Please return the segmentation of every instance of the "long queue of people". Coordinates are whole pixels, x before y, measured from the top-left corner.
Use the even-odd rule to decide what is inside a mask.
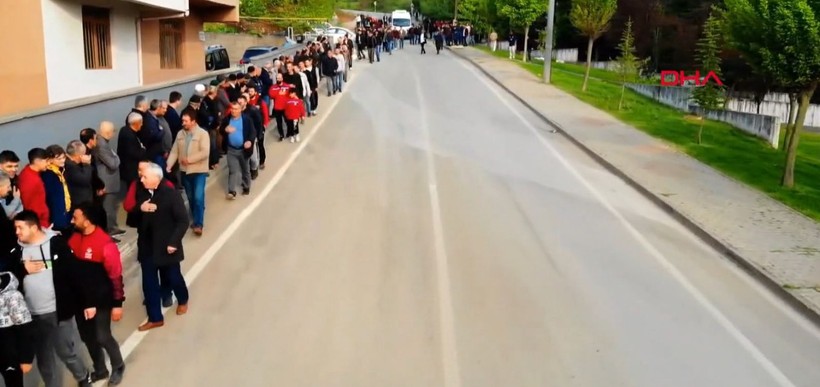
[[[128,232],[120,227],[118,214],[122,208],[126,214],[124,225],[137,231],[137,256],[142,272],[142,297],[148,319],[136,329],[144,331],[164,326],[163,307],[171,308],[176,297],[176,315],[188,313],[189,293],[180,265],[184,258],[183,238],[190,229],[196,236],[203,236],[205,213],[205,187],[210,171],[220,168],[220,158],[225,157],[228,170],[227,199],[235,200],[239,189],[244,196],[250,194],[251,184],[265,168],[266,152],[264,141],[267,126],[274,119],[279,141],[300,142],[299,125],[318,113],[320,80],[327,79],[327,96],[340,93],[352,67],[352,43],[344,39],[333,48],[325,38],[311,43],[294,55],[240,73],[221,75],[208,84],[198,84],[185,105],[181,93],[173,90],[166,101],[137,95],[133,109],[125,115],[125,125],[117,131],[113,121],[102,122],[98,129],[86,128],[64,147],[56,145],[28,150],[26,166],[20,170],[21,158],[11,150],[0,151],[0,327],[0,372],[7,387],[22,387],[24,375],[33,369],[34,360],[46,387],[63,387],[61,361],[81,387],[106,379],[111,386],[122,382],[126,366],[111,325],[124,317],[125,287],[118,239]],[[75,340],[78,335],[94,364],[89,369]],[[187,196],[187,207],[180,190]]]

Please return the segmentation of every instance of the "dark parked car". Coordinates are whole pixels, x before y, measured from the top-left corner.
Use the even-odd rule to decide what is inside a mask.
[[[272,46],[254,46],[247,48],[239,62],[239,64],[246,64],[250,63],[250,58],[261,55],[267,54],[275,51],[279,48]]]
[[[226,48],[221,45],[210,45],[205,50],[205,61],[206,71],[211,71],[225,69],[231,67],[230,60]]]

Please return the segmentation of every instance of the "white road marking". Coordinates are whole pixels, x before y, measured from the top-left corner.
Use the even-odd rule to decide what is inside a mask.
[[[469,71],[480,81],[486,85],[495,95],[535,136],[539,141],[559,162],[570,173],[588,190],[603,207],[609,211],[636,240],[676,281],[705,309],[766,371],[776,382],[779,387],[796,387],[792,381],[747,337],[700,291],[649,241],[617,210],[606,199],[603,195],[572,166],[553,146],[509,101],[509,97],[505,97],[496,85],[490,83],[486,78],[471,66],[467,65],[463,60],[459,60],[460,64]]]
[[[335,98],[329,105],[328,109],[319,118],[314,129],[299,145],[260,193],[228,226],[195,264],[184,274],[187,283],[190,288],[205,268],[250,215],[256,210],[280,181],[291,166],[321,128],[325,120],[329,117],[344,94],[338,98]],[[135,330],[123,343],[120,348],[124,359],[127,359],[151,331],[142,332]],[[350,86],[358,77],[351,77],[346,87]],[[162,312],[164,316],[172,308],[163,308]]]
[[[413,73],[414,82],[419,103],[420,117],[420,124],[426,145],[426,155],[432,216],[432,222],[435,252],[437,280],[437,290],[439,298],[440,329],[441,333],[442,357],[445,386],[450,387],[460,387],[461,383],[455,334],[454,312],[448,262],[445,243],[440,203],[437,187],[437,178],[430,135],[430,130],[427,119],[426,109],[423,104],[423,93],[420,86],[421,82],[414,68]]]

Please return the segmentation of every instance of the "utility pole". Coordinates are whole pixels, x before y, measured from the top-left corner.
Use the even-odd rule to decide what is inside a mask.
[[[546,84],[551,83],[551,66],[553,46],[554,21],[555,9],[555,4],[556,0],[549,0],[549,5],[548,9],[546,33],[546,38],[544,58],[543,79]]]

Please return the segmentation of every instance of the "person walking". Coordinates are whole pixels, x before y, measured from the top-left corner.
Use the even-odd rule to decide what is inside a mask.
[[[186,109],[181,114],[183,130],[178,133],[168,159],[168,171],[179,161],[182,177],[182,181],[187,197],[193,222],[191,227],[196,235],[202,235],[204,224],[205,198],[205,191],[206,181],[209,173],[208,162],[210,155],[210,139],[207,132],[196,123],[196,112],[191,109]]]
[[[517,46],[517,39],[514,33],[510,32],[508,36],[508,41],[509,59],[515,59]]]
[[[81,339],[85,344],[93,362],[94,371],[92,375],[92,382],[108,379],[109,385],[117,385],[122,382],[125,366],[119,345],[112,333],[111,322],[119,322],[123,315],[123,303],[125,299],[120,252],[115,242],[98,224],[104,216],[93,204],[86,202],[76,207],[72,215],[72,223],[76,230],[67,243],[78,260],[88,266],[88,274],[80,279],[86,283],[92,304],[96,309],[96,315],[90,319],[75,317]],[[111,374],[107,368],[105,353],[108,354],[112,367]]]
[[[249,160],[253,151],[252,147],[253,141],[256,137],[253,124],[249,116],[243,114],[241,105],[237,102],[231,103],[231,116],[222,123],[220,131],[226,140],[223,143],[223,149],[226,153],[228,158],[228,164],[229,174],[227,199],[234,200],[237,194],[236,187],[241,185],[243,195],[250,195],[251,180]]]
[[[3,271],[0,275],[0,370],[6,387],[24,387],[24,374],[30,372],[33,366],[34,354],[34,327],[31,314],[22,294],[18,289],[19,283],[17,279],[11,272]]]
[[[24,210],[14,217],[19,246],[9,253],[13,265],[10,271],[22,282],[24,295],[31,312],[35,331],[34,343],[38,368],[46,387],[63,387],[63,370],[57,368],[55,354],[64,363],[81,387],[90,387],[92,383],[91,375],[82,359],[77,352],[78,347],[74,340],[77,328],[73,317],[79,313],[84,319],[93,319],[96,315],[96,309],[87,297],[88,291],[85,286],[88,273],[76,258],[64,237],[49,229],[43,229],[37,214],[29,210]]]
[[[290,93],[290,97],[286,104],[285,113],[287,123],[288,133],[287,135],[291,143],[298,142],[300,141],[299,130],[299,120],[307,115],[304,103],[298,95],[298,89],[294,88],[291,88]]]
[[[436,50],[437,55],[439,55],[444,43],[444,38],[443,33],[439,30],[434,33],[434,39]]]
[[[422,32],[419,37],[419,41],[421,48],[421,55],[426,54],[425,46],[426,42],[426,37],[424,32]]]
[[[182,240],[188,228],[189,218],[182,199],[175,189],[163,183],[164,171],[156,163],[149,163],[142,175],[141,180],[146,190],[137,194],[136,200],[142,213],[139,234],[138,248],[147,250],[147,255],[141,261],[143,290],[146,302],[148,321],[138,327],[139,332],[164,326],[164,321],[161,306],[161,294],[158,273],[163,272],[179,302],[175,314],[182,315],[188,312],[189,292],[180,265],[184,257]]]

